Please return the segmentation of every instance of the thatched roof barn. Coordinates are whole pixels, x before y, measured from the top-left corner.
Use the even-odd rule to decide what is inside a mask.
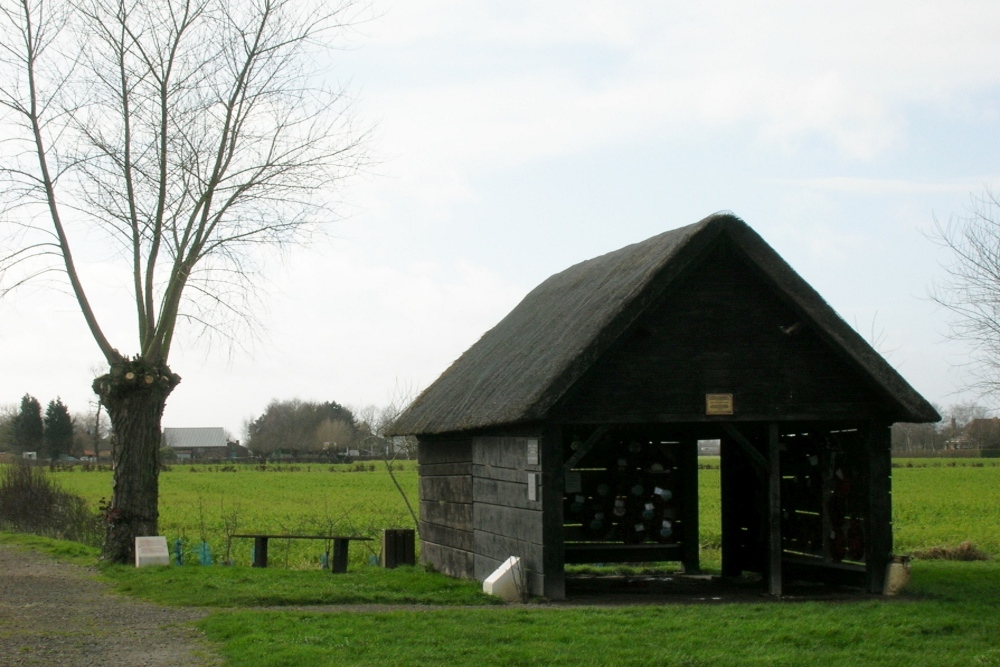
[[[546,280],[426,389],[392,427],[396,434],[416,434],[420,442],[423,558],[451,574],[482,578],[509,555],[522,555],[528,566],[530,587],[537,593],[561,597],[566,563],[623,560],[682,560],[689,569],[697,567],[697,439],[723,440],[723,503],[729,495],[733,510],[723,509],[724,571],[761,571],[779,592],[783,561],[788,572],[862,572],[869,588],[878,587],[892,540],[888,502],[888,426],[897,421],[927,422],[940,420],[935,410],[745,223],[732,215],[720,214],[573,266]],[[847,515],[824,504],[821,476],[846,475],[847,468],[868,490],[854,492]],[[853,530],[855,563],[845,567],[831,522],[840,521]],[[747,525],[777,521],[784,511],[786,531],[773,527],[746,543]],[[802,509],[780,504],[783,484],[791,497],[802,497],[797,485],[812,486]],[[825,467],[810,484],[793,481],[807,478],[809,460]],[[664,492],[668,478],[678,491],[668,501]],[[621,493],[625,477],[640,496]],[[757,498],[764,509],[746,510],[749,497]]]

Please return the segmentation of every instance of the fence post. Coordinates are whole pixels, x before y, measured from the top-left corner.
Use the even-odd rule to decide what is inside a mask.
[[[415,565],[415,531],[411,529],[386,529],[383,533],[381,556],[381,563],[384,568],[391,569],[399,566],[410,565]]]

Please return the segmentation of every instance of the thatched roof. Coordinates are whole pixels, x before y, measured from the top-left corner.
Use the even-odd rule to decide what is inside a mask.
[[[880,387],[894,406],[899,421],[927,422],[940,420],[935,410],[812,289],[766,242],[741,220],[730,214],[715,214],[695,224],[679,228],[576,265],[549,278],[527,295],[512,312],[478,341],[417,398],[392,426],[393,434],[427,434],[453,432],[541,420],[572,385],[679,275],[722,235],[726,235],[822,333]]]

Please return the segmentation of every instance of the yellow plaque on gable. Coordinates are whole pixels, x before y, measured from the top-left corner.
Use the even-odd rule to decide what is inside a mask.
[[[730,392],[725,394],[706,394],[706,415],[731,415],[734,413],[733,402],[733,396]]]

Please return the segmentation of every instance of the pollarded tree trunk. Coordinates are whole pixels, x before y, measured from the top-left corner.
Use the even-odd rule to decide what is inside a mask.
[[[157,535],[159,451],[161,444],[161,418],[167,397],[180,380],[165,364],[148,364],[138,360],[114,363],[108,374],[95,379],[93,387],[107,410],[113,427],[112,448],[114,483],[111,503],[105,508],[106,532],[101,559],[111,562],[127,564],[133,561],[135,537]]]

